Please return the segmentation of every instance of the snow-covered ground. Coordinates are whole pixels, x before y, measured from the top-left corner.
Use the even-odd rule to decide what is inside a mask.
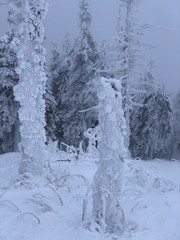
[[[15,153],[0,155],[0,240],[94,240],[118,239],[115,236],[106,235],[101,232],[96,231],[96,225],[92,223],[91,214],[92,202],[90,189],[88,195],[86,196],[87,191],[91,185],[96,168],[96,162],[84,159],[78,162],[66,162],[54,161],[60,158],[56,155],[52,156],[52,167],[54,172],[56,185],[50,183],[46,180],[42,178],[29,178],[23,181],[18,179],[18,166],[20,155]],[[122,196],[120,201],[126,217],[126,231],[120,239],[145,240],[180,240],[180,162],[172,162],[164,160],[143,161],[139,160],[130,160],[125,164],[123,189]],[[84,222],[82,222],[82,216],[83,202],[85,195],[88,200],[87,209]]]

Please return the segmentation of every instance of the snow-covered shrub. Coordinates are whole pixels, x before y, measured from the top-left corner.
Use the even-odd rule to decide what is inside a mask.
[[[173,182],[168,179],[160,178],[155,178],[153,184],[152,188],[155,189],[159,190],[163,192],[173,191],[176,190],[176,186]]]
[[[69,159],[71,162],[72,159],[76,161],[79,159],[79,155],[80,151],[81,148],[77,148],[73,146],[70,146],[62,142],[61,141],[61,146],[62,144],[65,148],[65,152],[69,155]]]
[[[96,128],[89,128],[85,133],[84,131],[84,135],[88,140],[88,144],[87,148],[86,153],[88,157],[88,158],[96,160],[97,159],[99,155],[98,144],[98,127],[94,127]]]
[[[49,140],[47,146],[46,145],[47,150],[51,153],[58,153],[59,152],[58,143],[59,142],[55,141]]]

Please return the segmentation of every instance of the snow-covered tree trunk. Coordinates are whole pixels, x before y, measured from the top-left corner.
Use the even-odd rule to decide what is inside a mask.
[[[139,1],[140,0],[119,0],[119,9],[117,23],[117,29],[116,48],[117,50],[115,54],[116,55],[116,75],[115,73],[116,78],[121,80],[122,86],[122,105],[124,112],[126,121],[127,131],[127,135],[125,139],[125,143],[127,147],[129,147],[130,135],[130,111],[132,107],[131,94],[130,95],[131,89],[131,82],[135,80],[134,73],[132,73],[133,68],[134,69],[137,56],[137,47],[139,44],[139,39],[138,32],[135,26],[136,19],[134,17],[134,11]]]
[[[94,178],[93,189],[93,216],[96,223],[100,225],[102,229],[106,232],[113,233],[120,235],[123,233],[125,226],[124,215],[119,203],[120,199],[121,192],[123,164],[124,160],[127,155],[127,150],[124,144],[124,139],[126,135],[126,125],[124,116],[124,112],[122,106],[121,83],[119,80],[101,78],[98,88],[99,108],[99,129],[98,144],[100,155],[97,171]]]
[[[12,19],[15,26],[15,30],[16,34],[12,43],[13,46],[17,53],[18,65],[16,71],[20,79],[18,84],[14,88],[14,92],[15,98],[20,104],[19,117],[21,126],[20,127],[21,140],[20,149],[22,153],[22,161],[20,167],[20,173],[30,172],[33,174],[38,174],[42,172],[45,159],[45,146],[46,136],[44,126],[45,128],[45,102],[44,98],[46,81],[46,74],[44,69],[45,61],[45,50],[43,46],[44,34],[44,29],[42,25],[42,20],[44,17],[47,10],[47,4],[46,0],[20,0],[16,1],[10,0],[10,5],[12,8],[14,13]]]

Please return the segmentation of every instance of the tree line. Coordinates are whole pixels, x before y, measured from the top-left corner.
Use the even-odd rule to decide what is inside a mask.
[[[47,79],[46,84],[42,90],[38,81],[38,77],[34,76],[37,80],[36,84],[29,81],[29,73],[26,68],[36,68],[38,64],[36,61],[38,57],[43,56],[44,51],[39,40],[33,45],[35,50],[39,44],[38,56],[30,57],[27,51],[27,61],[34,62],[31,66],[27,65],[25,70],[23,66],[25,60],[20,56],[25,53],[26,49],[25,45],[18,45],[17,41],[21,42],[21,37],[18,33],[17,25],[21,22],[19,12],[14,8],[9,11],[8,19],[11,29],[0,41],[0,153],[4,153],[14,151],[18,151],[18,143],[22,141],[23,136],[20,132],[22,127],[19,120],[20,113],[25,117],[28,113],[20,111],[20,100],[23,101],[23,94],[29,94],[28,101],[22,104],[29,106],[31,105],[33,110],[35,96],[33,96],[26,91],[24,86],[19,90],[18,84],[21,82],[22,70],[27,76],[27,86],[32,86],[37,93],[36,100],[38,97],[38,89],[42,92],[43,97],[39,102],[39,108],[38,113],[32,113],[37,116],[41,112],[43,103],[45,106],[45,119],[41,120],[45,129],[45,133],[41,140],[47,144],[53,141],[57,142],[58,148],[62,148],[62,142],[68,145],[74,145],[77,149],[81,145],[84,151],[86,151],[89,143],[85,133],[88,129],[97,127],[99,123],[98,120],[96,85],[100,77],[120,79],[122,85],[123,107],[127,128],[126,144],[132,157],[145,159],[162,158],[178,158],[180,154],[180,119],[179,110],[180,92],[175,96],[171,96],[162,88],[155,86],[156,79],[153,76],[153,65],[151,59],[144,72],[140,72],[137,66],[143,57],[143,47],[141,43],[142,30],[136,23],[135,11],[138,6],[139,0],[130,1],[126,0],[120,1],[117,13],[117,33],[112,44],[104,43],[100,49],[95,41],[91,29],[91,23],[92,19],[87,0],[81,0],[79,7],[79,34],[72,44],[67,34],[61,47],[54,47],[49,66],[45,65],[44,56],[39,67],[44,70],[41,73],[41,78]],[[42,29],[38,28],[35,34],[36,40]],[[29,24],[34,27],[34,20],[30,19]],[[19,91],[19,101],[15,98],[15,94]],[[39,21],[39,12],[34,12],[35,15]],[[31,39],[30,32],[26,32],[26,36]],[[22,58],[21,69],[17,69]],[[32,139],[27,140],[24,135],[26,143]],[[22,53],[22,47],[24,47],[24,53]],[[41,130],[37,126],[37,132]],[[31,129],[29,134],[32,135]],[[41,119],[43,119],[43,113]]]

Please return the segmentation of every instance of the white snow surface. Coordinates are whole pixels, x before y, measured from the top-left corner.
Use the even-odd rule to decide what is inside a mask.
[[[92,182],[94,174],[97,168],[95,161],[84,158],[77,162],[66,162],[58,161],[60,158],[58,154],[51,154],[51,162],[55,177],[55,184],[49,182],[42,177],[35,178],[31,176],[24,181],[19,179],[18,172],[18,167],[20,159],[20,155],[16,153],[11,153],[0,155],[0,240],[52,240],[117,240],[123,240],[127,239],[138,240],[180,240],[180,162],[176,161],[172,162],[164,160],[143,161],[139,160],[126,160],[123,179],[123,191],[120,201],[125,214],[126,222],[126,231],[122,237],[108,235],[96,230],[96,224],[92,222],[92,205],[91,192],[86,196],[88,203],[85,221],[82,223],[82,215],[83,201],[88,190]]]

